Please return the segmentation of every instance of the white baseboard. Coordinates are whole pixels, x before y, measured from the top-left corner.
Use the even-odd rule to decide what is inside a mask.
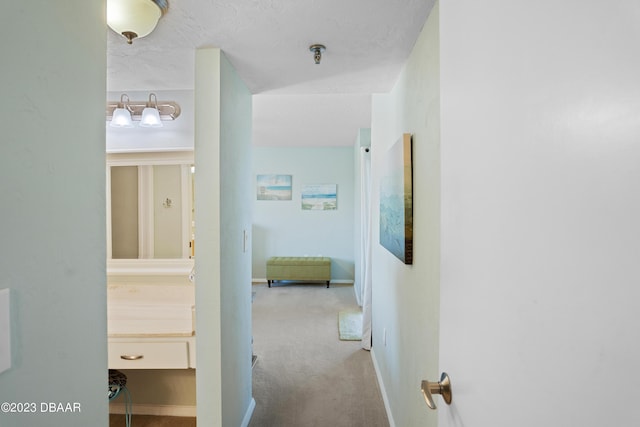
[[[354,280],[337,279],[333,279],[329,282],[332,284],[349,284],[353,285],[354,284]],[[253,278],[252,280],[252,284],[265,284],[267,283],[267,279],[265,278]]]
[[[241,427],[248,427],[250,421],[252,417],[256,404],[255,399],[252,397],[250,404],[246,412],[242,422]]]
[[[393,417],[389,401],[384,382],[383,382],[378,364],[375,355],[373,347],[370,352],[379,387],[382,395],[384,404],[388,419],[390,427],[396,427]]]
[[[184,417],[196,417],[196,406],[168,405],[144,404],[134,404],[132,406],[132,414],[137,415],[173,416]],[[109,412],[115,414],[125,414],[125,404],[118,402],[109,403]]]

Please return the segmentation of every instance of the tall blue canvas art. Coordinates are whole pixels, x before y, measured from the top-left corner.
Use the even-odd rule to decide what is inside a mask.
[[[380,188],[380,244],[406,264],[412,264],[413,228],[412,201],[412,134],[404,134],[390,149],[386,156]]]

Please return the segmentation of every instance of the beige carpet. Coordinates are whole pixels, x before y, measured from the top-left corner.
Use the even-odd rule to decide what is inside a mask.
[[[252,286],[256,293],[253,305],[253,325],[254,353],[259,357],[253,372],[253,395],[256,401],[256,407],[249,427],[385,427],[389,425],[369,352],[361,349],[359,341],[340,341],[336,330],[336,318],[339,311],[347,309],[357,309],[352,285],[333,284],[329,289],[321,285],[277,285],[271,288],[263,284]]]

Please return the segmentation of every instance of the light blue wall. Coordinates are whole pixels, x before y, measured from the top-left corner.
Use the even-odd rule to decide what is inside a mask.
[[[253,222],[253,279],[266,279],[266,260],[272,256],[326,256],[332,258],[332,280],[354,280],[354,147],[254,147],[252,191],[254,217]],[[293,195],[291,201],[256,201],[256,174],[289,174],[293,176]],[[337,184],[338,209],[334,211],[302,211],[301,206],[301,189],[304,184]]]
[[[243,247],[243,232],[251,229],[251,162],[252,98],[247,88],[221,51],[211,47],[196,50],[195,133],[195,152],[196,298],[197,363],[196,378],[198,424],[216,426],[246,426],[256,403],[252,398],[251,361],[251,249]]]
[[[389,94],[374,95],[372,118],[372,249],[373,351],[382,382],[381,386],[396,426],[437,426],[437,412],[428,410],[420,394],[420,378],[439,378],[438,368],[440,265],[440,91],[439,52],[439,8],[436,3],[396,84]],[[406,265],[379,244],[379,187],[384,175],[385,157],[389,149],[404,133],[412,133],[413,140],[413,265]]]
[[[0,426],[5,427],[37,427],[108,426],[107,382],[105,148],[104,115],[106,76],[106,27],[104,23],[104,2],[3,2],[0,17],[0,35],[3,40],[0,118],[2,137],[0,144],[0,198],[2,205],[0,228],[0,289],[9,288],[12,296],[11,312],[12,368],[0,374],[0,402],[32,402],[36,404],[35,413],[0,413]],[[80,404],[80,412],[64,413],[42,412],[40,404],[48,402]]]
[[[220,200],[221,278],[220,288],[221,308],[222,412],[222,426],[242,426],[256,405],[252,398],[251,295],[251,242],[244,243],[244,232],[250,233],[252,216],[251,175],[252,95],[223,53],[220,62],[220,180],[218,184],[222,188]]]

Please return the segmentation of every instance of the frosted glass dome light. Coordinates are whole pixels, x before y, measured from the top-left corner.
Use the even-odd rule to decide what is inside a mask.
[[[133,127],[131,115],[129,111],[125,108],[118,108],[114,110],[112,119],[110,123],[110,127],[118,127],[131,128]]]
[[[151,93],[149,96],[149,101],[146,106],[143,110],[140,125],[142,127],[163,127],[160,116],[157,104],[157,99],[155,94]]]
[[[160,18],[168,9],[168,0],[107,0],[107,23],[110,28],[127,39],[127,44],[132,44],[133,39],[144,37],[151,33],[155,28]]]
[[[133,127],[131,113],[129,105],[129,99],[126,94],[122,94],[120,101],[117,106],[113,111],[112,118],[110,124],[111,127],[129,128]]]
[[[163,127],[160,117],[159,112],[157,108],[151,107],[144,108],[139,126],[144,127]]]

